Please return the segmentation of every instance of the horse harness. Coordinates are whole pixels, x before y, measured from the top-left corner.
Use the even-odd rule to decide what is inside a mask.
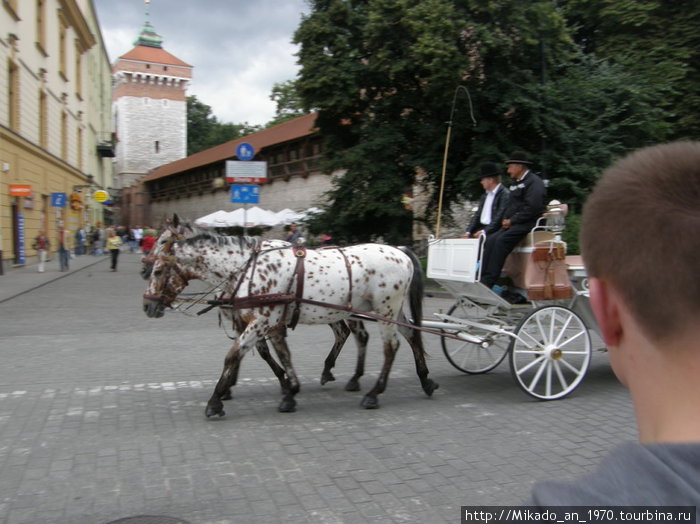
[[[286,318],[287,308],[294,302],[291,318],[287,326],[293,330],[298,323],[301,304],[316,305],[344,311],[351,311],[352,297],[352,272],[350,263],[342,248],[329,246],[319,249],[337,249],[343,258],[348,276],[348,289],[347,306],[339,306],[304,298],[305,262],[307,250],[304,246],[293,246],[292,248],[296,261],[292,277],[289,281],[286,293],[273,293],[253,295],[252,290],[253,277],[257,266],[259,253],[278,249],[288,249],[285,247],[271,248],[263,251],[255,249],[245,265],[230,297],[221,297],[215,300],[208,301],[209,306],[197,314],[202,314],[217,306],[228,307],[235,309],[244,309],[275,305],[285,305],[285,313],[281,318]],[[243,297],[236,296],[242,284],[250,267],[250,276],[248,282],[248,295]],[[296,286],[292,294],[292,287],[296,278]]]

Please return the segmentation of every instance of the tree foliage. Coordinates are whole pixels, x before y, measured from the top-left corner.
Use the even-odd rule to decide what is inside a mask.
[[[326,170],[343,170],[344,175],[335,177],[325,213],[316,221],[338,238],[356,242],[381,237],[394,243],[410,239],[411,213],[405,210],[400,200],[413,183],[417,167],[425,171],[432,182],[439,183],[447,128],[454,103],[444,203],[479,194],[479,185],[473,175],[483,161],[501,161],[514,149],[530,151],[550,181],[550,194],[579,204],[602,168],[624,151],[661,139],[669,132],[658,98],[665,88],[662,82],[649,82],[643,71],[631,69],[621,62],[605,61],[585,48],[582,37],[567,21],[567,6],[544,0],[311,0],[311,10],[295,33],[301,70],[295,86],[305,109],[318,109],[317,125],[323,137]]]
[[[220,122],[213,114],[210,106],[198,100],[196,96],[187,96],[187,156],[254,132],[260,130],[261,126],[253,126],[247,123],[242,124],[224,123]]]
[[[276,110],[274,118],[265,126],[268,127],[282,123],[305,114],[301,100],[297,91],[295,80],[290,80],[283,82],[274,83],[270,97],[276,104]]]

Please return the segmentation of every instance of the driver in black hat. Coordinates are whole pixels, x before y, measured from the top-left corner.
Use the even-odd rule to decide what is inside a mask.
[[[498,165],[492,162],[485,162],[480,167],[480,172],[479,176],[480,182],[485,192],[480,199],[478,209],[471,219],[464,236],[466,238],[478,238],[483,233],[489,235],[499,230],[507,207],[509,202],[510,193],[501,183],[501,175]]]
[[[515,151],[506,162],[508,174],[514,181],[510,188],[510,200],[499,230],[492,234],[487,236],[482,263],[481,283],[491,288],[498,279],[507,256],[535,225],[537,220],[546,209],[546,190],[543,180],[529,169],[532,164],[525,152]]]

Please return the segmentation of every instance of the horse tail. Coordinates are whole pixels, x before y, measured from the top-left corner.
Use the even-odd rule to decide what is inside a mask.
[[[413,324],[417,326],[421,326],[421,321],[423,314],[423,301],[425,281],[420,261],[414,252],[408,246],[400,246],[399,249],[405,253],[411,260],[413,264],[413,273],[408,295],[409,301],[409,305]]]

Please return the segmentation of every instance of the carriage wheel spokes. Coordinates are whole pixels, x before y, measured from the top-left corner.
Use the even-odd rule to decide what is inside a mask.
[[[490,371],[499,365],[505,357],[510,343],[510,338],[506,335],[495,333],[480,329],[470,327],[468,331],[470,335],[483,338],[484,344],[476,344],[466,341],[461,341],[450,338],[440,337],[443,351],[447,359],[456,369],[469,374],[481,374]],[[465,319],[469,317],[468,307],[462,300],[458,300],[448,311],[449,316]],[[460,328],[457,324],[455,330],[442,330],[454,335],[460,333]]]
[[[535,310],[520,321],[515,332],[516,337],[511,342],[510,356],[511,372],[516,381],[525,392],[538,399],[549,400],[562,398],[570,393],[580,384],[588,369],[592,352],[589,332],[581,318],[570,309],[560,306],[545,306]]]

